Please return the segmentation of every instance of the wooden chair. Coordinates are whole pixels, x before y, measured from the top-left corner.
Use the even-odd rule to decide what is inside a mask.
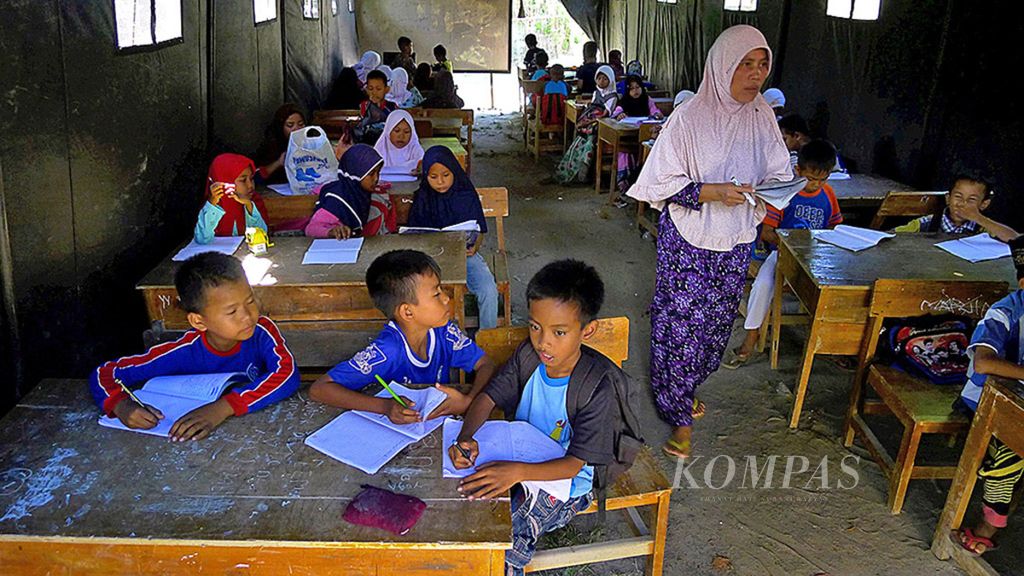
[[[522,119],[523,141],[525,146],[529,149],[529,126],[537,114],[536,99],[536,95],[543,94],[544,85],[544,81],[521,80],[520,83],[523,99],[523,112]]]
[[[532,116],[526,122],[526,148],[531,150],[535,160],[539,159],[540,151],[561,151],[563,147],[564,131],[564,122],[559,122],[555,124],[543,124],[540,106],[540,98],[543,94],[545,81],[526,82],[525,84],[531,95],[537,97]],[[551,135],[557,135],[557,138],[552,138]]]
[[[498,291],[503,300],[504,317],[499,319],[499,326],[511,326],[511,288],[503,220],[509,216],[509,208],[508,191],[506,187],[478,188],[485,218],[495,218],[494,236],[496,239],[497,247],[492,256],[489,263],[497,285]]]
[[[624,510],[635,537],[536,552],[526,571],[531,572],[643,556],[647,558],[646,575],[657,576],[662,575],[670,499],[672,488],[648,447],[640,452],[630,470],[618,478],[608,492],[606,510]],[[598,319],[598,329],[587,344],[621,366],[628,356],[629,319],[624,317]],[[507,327],[478,331],[475,342],[499,365],[507,361],[520,343],[529,336],[528,327]],[[639,507],[649,508],[648,518],[643,519]],[[582,514],[596,513],[596,502]]]
[[[953,479],[957,466],[923,466],[914,464],[922,434],[941,434],[956,435],[969,429],[971,421],[951,408],[959,394],[960,386],[940,386],[892,367],[879,364],[870,364],[878,344],[883,322],[887,317],[915,317],[955,310],[957,314],[980,319],[991,304],[1008,294],[1008,285],[1002,282],[960,282],[940,283],[929,280],[898,280],[880,279],[875,282],[869,306],[867,336],[863,342],[851,393],[844,431],[844,445],[849,447],[858,435],[889,480],[888,506],[893,514],[898,514],[902,508],[910,479]],[[896,416],[904,428],[900,449],[894,461],[862,417],[868,414],[890,414]],[[880,398],[869,400],[865,398],[864,381]]]
[[[944,198],[947,192],[943,191],[926,192],[910,191],[889,191],[883,201],[871,222],[870,229],[881,230],[887,218],[898,217],[914,218],[937,213],[944,205]]]
[[[421,118],[414,118],[415,130],[418,138],[432,138],[435,134],[433,125],[429,119]]]
[[[473,128],[476,115],[472,109],[444,109],[422,108],[412,108],[407,111],[419,122],[418,118],[431,119],[457,119],[461,121],[453,133],[449,134],[442,128],[433,127],[433,134],[440,135],[452,135],[462,139],[462,128],[466,128],[465,145],[467,156],[467,171],[471,163],[473,144]]]

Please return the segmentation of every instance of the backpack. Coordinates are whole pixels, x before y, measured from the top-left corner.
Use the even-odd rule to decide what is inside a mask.
[[[579,411],[592,399],[600,382],[609,377],[613,390],[614,400],[611,404],[608,424],[611,428],[613,439],[613,459],[607,464],[594,464],[593,488],[598,501],[598,517],[603,523],[606,513],[607,490],[619,476],[629,470],[645,442],[640,432],[636,395],[629,377],[603,354],[585,345],[581,349],[581,357],[571,377],[566,400],[567,417],[571,425]],[[519,369],[519,398],[521,398],[527,381],[540,364],[540,360],[528,338],[517,349],[509,361],[515,362]]]
[[[966,381],[969,362],[967,351],[970,339],[970,324],[959,318],[948,316],[944,317],[922,319],[911,322],[905,319],[889,327],[881,342],[886,347],[885,351],[880,350],[880,357],[889,359],[893,365],[905,371],[926,378],[936,385],[961,385]]]
[[[566,97],[561,94],[545,94],[540,96],[539,112],[541,123],[545,125],[563,125],[565,120],[564,114]]]

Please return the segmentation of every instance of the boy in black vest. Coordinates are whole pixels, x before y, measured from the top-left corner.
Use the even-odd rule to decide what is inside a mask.
[[[470,405],[456,446],[450,446],[449,454],[456,468],[472,467],[479,452],[474,435],[495,407],[501,408],[509,419],[529,422],[566,448],[566,456],[540,463],[494,462],[481,465],[476,473],[463,479],[458,490],[470,498],[497,498],[512,488],[512,518],[513,548],[505,553],[507,574],[519,576],[535,551],[537,539],[544,533],[561,527],[593,503],[594,467],[614,463],[614,427],[610,419],[616,400],[616,389],[624,389],[626,376],[611,360],[591,348],[582,346],[597,330],[596,318],[604,298],[604,285],[594,268],[576,260],[561,260],[546,265],[531,280],[527,289],[530,335]],[[572,480],[568,499],[564,502],[542,490],[526,492],[520,482]]]

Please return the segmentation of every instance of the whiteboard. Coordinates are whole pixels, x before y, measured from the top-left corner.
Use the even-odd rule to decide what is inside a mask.
[[[439,43],[445,46],[457,72],[508,72],[510,68],[512,2],[508,0],[363,0],[357,4],[357,33],[361,50],[374,50],[381,53],[397,51],[397,38],[407,36],[413,40],[417,62],[435,63],[432,52],[434,46]]]

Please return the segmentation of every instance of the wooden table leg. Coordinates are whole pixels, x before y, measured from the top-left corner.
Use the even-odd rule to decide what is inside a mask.
[[[775,273],[774,288],[774,292],[770,314],[771,326],[770,368],[775,371],[778,367],[779,344],[782,313],[781,315],[784,280],[782,269],[777,265]],[[782,258],[781,252],[778,258]]]
[[[891,514],[899,514],[902,509],[921,438],[922,432],[920,427],[910,424],[904,431],[898,455],[893,467],[890,471],[888,502]]]
[[[503,576],[505,573],[505,552],[501,550],[494,550],[491,555],[489,571],[487,572],[488,576]]]
[[[948,537],[950,531],[960,528],[977,479],[977,473],[992,437],[992,410],[995,398],[986,385],[984,390],[969,433],[941,515],[934,534],[931,549],[933,554],[939,559],[946,560],[950,558],[951,553],[948,547],[952,545]]]
[[[610,179],[609,194],[607,203],[611,205],[617,184],[618,158],[619,148],[619,138],[615,135],[612,144]]]
[[[597,127],[598,135],[595,150],[595,192],[600,193],[601,187],[602,168],[603,160],[603,153],[602,140],[600,134],[600,127]]]
[[[812,317],[811,325],[806,345],[801,368],[794,392],[795,396],[793,409],[790,422],[790,428],[795,429],[798,425],[813,363],[817,348],[817,343],[822,327],[821,322]],[[780,304],[781,298],[781,289],[775,294],[776,302]],[[779,322],[778,315],[773,322],[776,327]],[[773,339],[778,338],[774,334]]]
[[[671,492],[665,492],[659,496],[654,515],[655,517],[651,527],[651,536],[654,541],[654,548],[652,554],[648,559],[645,571],[645,576],[661,576],[663,572],[670,503]]]

